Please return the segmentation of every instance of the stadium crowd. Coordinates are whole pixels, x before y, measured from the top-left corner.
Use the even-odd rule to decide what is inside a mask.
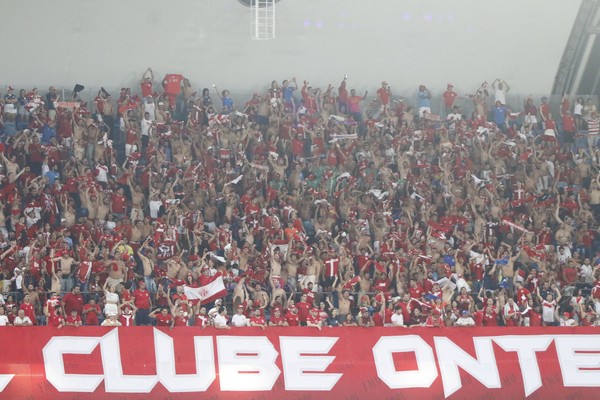
[[[266,92],[254,94],[246,104],[235,104],[229,91],[216,88],[197,91],[183,75],[168,73],[159,84],[150,68],[142,75],[139,88],[123,88],[114,101],[109,92],[101,88],[91,105],[78,98],[83,87],[77,84],[70,99],[62,99],[53,86],[46,93],[8,88],[2,99],[2,131],[0,183],[0,325],[46,325],[54,327],[90,325],[212,326],[221,329],[244,326],[402,326],[597,326],[600,322],[600,154],[598,144],[600,121],[593,101],[564,96],[555,117],[546,98],[507,105],[508,83],[500,79],[481,85],[468,96],[459,96],[449,83],[439,115],[432,112],[432,95],[424,84],[419,86],[415,104],[394,95],[385,81],[370,101],[349,87],[348,79],[322,89],[294,80],[273,81]],[[471,102],[475,111],[468,116],[458,103],[459,97]]]

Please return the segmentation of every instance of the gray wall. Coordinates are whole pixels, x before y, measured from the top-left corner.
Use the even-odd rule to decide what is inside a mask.
[[[28,88],[38,86],[44,89],[51,84],[71,89],[75,82],[96,88],[101,85],[137,87],[136,81],[147,66],[153,67],[159,79],[166,73],[181,73],[191,79],[193,87],[203,87],[215,83],[234,92],[264,89],[271,80],[296,76],[301,83],[304,78],[319,86],[338,83],[347,72],[351,87],[373,91],[386,79],[396,93],[414,93],[418,84],[423,83],[439,94],[450,81],[461,94],[474,91],[482,81],[503,78],[512,86],[513,93],[542,94],[549,92],[574,18],[581,0],[370,0],[282,0],[277,6],[277,39],[270,41],[250,40],[250,11],[234,0],[99,0],[31,0],[3,2],[0,47],[0,92],[4,92],[4,85]]]

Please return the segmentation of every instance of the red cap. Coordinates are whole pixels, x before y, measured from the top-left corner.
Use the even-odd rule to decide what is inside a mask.
[[[314,312],[319,312],[319,309],[314,307],[313,307],[311,311]]]
[[[139,280],[138,283],[140,285],[144,284],[145,286],[145,281],[143,280]]]

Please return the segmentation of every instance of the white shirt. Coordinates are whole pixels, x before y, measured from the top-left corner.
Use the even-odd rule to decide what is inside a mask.
[[[108,167],[104,165],[97,165],[96,168],[97,174],[96,179],[98,182],[102,182],[106,183],[107,181],[107,179]]]
[[[155,120],[155,116],[156,104],[153,102],[144,102],[144,112],[148,112],[149,114],[150,122],[154,121]],[[143,119],[142,124],[143,125],[143,123],[145,120],[144,121]],[[142,125],[142,127],[143,130],[143,126]]]
[[[570,248],[566,246],[564,246],[564,252],[561,253],[560,250],[558,251],[557,256],[558,261],[562,263],[567,263],[567,262],[572,256]]]
[[[391,322],[393,326],[403,326],[404,324],[403,318],[403,314],[401,313],[394,313],[391,317]]]
[[[146,120],[147,119],[143,119],[141,122],[141,135],[144,136],[149,136],[149,132],[152,125],[152,119]]]
[[[593,279],[592,272],[593,274],[593,269],[590,265],[582,264],[580,268],[580,274],[584,279],[586,283],[591,284],[593,283]]]
[[[5,315],[0,315],[0,326],[8,326],[9,322],[9,320],[7,316]]]
[[[220,327],[222,327],[227,326],[227,321],[225,317],[219,314],[217,314],[214,318],[214,325]]]
[[[554,313],[556,305],[556,301],[554,300],[551,302],[547,302],[545,299],[542,303],[543,308],[542,313],[543,321],[546,322],[554,322]]]
[[[23,275],[22,274],[18,274],[15,279],[15,285],[17,290],[22,290]]]
[[[32,322],[28,316],[25,316],[22,318],[18,316],[16,316],[14,320],[14,326],[22,326],[32,324]]]
[[[231,321],[232,326],[238,327],[249,326],[249,321],[247,317],[243,314],[234,314]]]
[[[160,208],[162,205],[162,201],[158,200],[152,200],[150,201],[149,202],[150,214],[151,218],[157,218],[158,216],[158,212]]]
[[[462,115],[459,113],[450,113],[449,115],[448,113],[447,119],[451,121],[460,121],[462,119]]]
[[[462,317],[458,318],[455,322],[455,325],[460,326],[475,326],[475,323],[472,317],[468,316],[470,317]]]
[[[495,92],[495,101],[500,101],[504,106],[506,103],[506,93],[505,91],[500,89],[496,89]]]

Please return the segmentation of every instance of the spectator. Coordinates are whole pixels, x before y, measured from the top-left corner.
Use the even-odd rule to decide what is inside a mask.
[[[394,309],[394,313],[391,318],[391,325],[395,327],[407,327],[404,323],[403,311],[402,307],[398,306]]]
[[[116,313],[110,313],[107,317],[102,323],[101,326],[119,327],[123,325],[121,323],[118,319],[118,314]]]
[[[77,312],[76,310],[72,310],[65,320],[65,326],[79,327],[82,325],[82,321],[80,316]]]
[[[460,317],[454,322],[454,326],[463,327],[472,327],[476,326],[475,322],[471,316],[468,310],[463,310]]]
[[[244,314],[244,307],[243,305],[239,305],[236,314],[232,316],[231,322],[231,326],[236,327],[241,327],[250,326],[250,322],[248,319]]]
[[[17,326],[31,326],[34,324],[33,323],[29,317],[25,315],[24,309],[20,309],[17,315],[12,323],[12,325]]]
[[[136,309],[136,325],[140,326],[145,325],[150,325],[149,315],[151,307],[151,296],[150,292],[146,288],[145,280],[141,280],[138,282],[139,288],[133,292],[134,302]]]
[[[84,306],[81,314],[83,321],[85,325],[96,326],[100,324],[100,318],[102,317],[102,313],[99,304],[97,304],[95,299],[91,298],[88,303]]]
[[[220,307],[231,307],[227,300],[217,305],[196,304],[185,295],[184,285],[199,288],[222,276],[235,311],[239,305],[276,326],[307,324],[314,303],[320,323],[335,326],[337,308],[344,325],[378,326],[390,324],[399,305],[404,325],[423,326],[437,309],[445,326],[457,325],[463,309],[469,311],[477,325],[536,325],[541,311],[546,325],[558,323],[556,297],[563,296],[573,319],[595,325],[600,283],[598,227],[600,192],[594,170],[597,159],[593,141],[568,143],[536,139],[535,121],[556,132],[547,98],[537,110],[533,100],[524,103],[524,120],[514,118],[508,127],[505,82],[493,82],[502,109],[487,118],[488,102],[487,83],[482,84],[473,97],[475,114],[467,119],[458,107],[443,121],[431,115],[431,92],[420,86],[416,114],[409,101],[394,100],[388,85],[382,84],[375,103],[359,107],[367,96],[357,96],[350,111],[345,78],[338,91],[338,111],[330,87],[302,86],[302,107],[295,109],[295,80],[272,83],[237,112],[234,99],[222,92],[224,112],[214,110],[208,89],[196,98],[190,81],[175,73],[167,76],[165,95],[152,92],[152,70],[146,70],[140,83],[141,97],[124,87],[114,108],[109,93],[102,88],[94,100],[95,110],[65,108],[56,95],[51,106],[34,90],[24,93],[24,106],[29,114],[25,128],[5,129],[0,161],[5,178],[0,184],[0,256],[3,265],[2,280],[13,300],[7,299],[7,319],[16,319],[16,310],[33,308],[32,321],[43,312],[55,326],[62,293],[66,316],[76,285],[95,302],[77,303],[85,323],[98,324],[99,301],[106,313],[119,313],[129,326],[134,315],[139,325],[150,323],[150,306],[173,307],[165,325],[211,325],[215,313],[228,322]],[[573,113],[592,118],[595,105],[574,104]],[[565,95],[560,107],[563,130],[572,106]],[[594,140],[593,120],[589,132],[576,131]],[[115,117],[121,121],[122,129],[113,131]],[[179,92],[184,102],[176,105]]]
[[[4,306],[0,306],[0,326],[11,326],[12,324],[9,319],[6,313]]]
[[[70,316],[73,310],[77,313],[77,315],[81,316],[84,308],[84,300],[83,296],[80,292],[79,286],[73,286],[70,292],[65,294],[61,300],[61,304],[64,310],[64,315]]]
[[[222,306],[220,306],[215,316],[214,317],[213,324],[214,322],[214,327],[218,329],[228,329],[232,328],[227,324],[226,314],[227,316],[227,311],[226,307]]]
[[[156,320],[156,325],[166,327],[166,326],[173,327],[174,319],[165,306],[161,308],[157,308],[153,310],[153,311],[149,313],[149,318]]]

